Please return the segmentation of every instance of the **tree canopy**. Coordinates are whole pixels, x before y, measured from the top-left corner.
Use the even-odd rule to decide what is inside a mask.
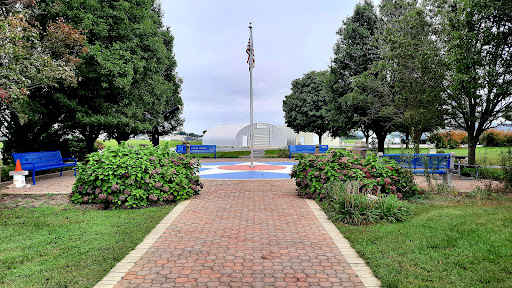
[[[23,150],[28,138],[32,141],[30,149],[34,149],[34,143],[44,143],[45,137],[63,140],[70,137],[85,143],[85,150],[92,151],[94,142],[101,133],[120,141],[126,140],[133,134],[152,132],[155,128],[166,133],[176,129],[183,124],[183,119],[179,117],[179,110],[171,114],[167,112],[175,107],[184,105],[180,95],[182,81],[176,73],[176,62],[173,51],[174,38],[169,28],[163,25],[161,7],[153,0],[125,0],[117,1],[77,0],[65,1],[48,0],[37,2],[37,10],[42,11],[37,18],[38,23],[51,23],[61,18],[84,33],[89,53],[81,55],[76,74],[79,80],[74,87],[53,87],[35,90],[28,96],[28,100],[24,105],[29,121],[23,125],[16,124],[19,120],[16,115],[10,114],[7,127],[9,136],[7,150]],[[20,133],[27,135],[18,140]],[[38,133],[26,133],[28,129]]]
[[[327,108],[329,96],[326,87],[326,83],[328,75],[327,71],[316,72],[314,71],[307,73],[301,78],[297,79],[292,82],[292,93],[286,96],[283,102],[283,109],[285,116],[285,124],[297,133],[302,132],[312,132],[318,135],[320,140],[319,140],[322,145],[322,136],[328,129]]]

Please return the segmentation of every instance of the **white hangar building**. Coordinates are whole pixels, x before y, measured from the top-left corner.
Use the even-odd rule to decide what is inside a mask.
[[[300,143],[304,145],[318,144],[318,137],[312,133],[306,133],[302,132],[299,134],[295,133],[292,129],[286,126],[277,126],[267,123],[254,123],[254,147],[284,147],[290,145],[296,145]],[[216,126],[207,130],[203,137],[203,145],[209,145],[240,147],[248,147],[250,144],[249,134],[250,136],[250,124],[232,124],[228,125]],[[326,144],[330,146],[340,146],[339,138],[331,138],[326,135],[322,136],[322,144]]]
[[[248,147],[250,144],[249,134],[250,136],[250,124],[233,124],[229,125],[225,125],[217,126],[207,130],[203,137],[203,144],[206,145],[229,146],[238,147]],[[294,145],[295,141],[295,136],[286,134],[283,130],[278,127],[268,123],[254,123],[254,146],[258,147],[281,146]]]

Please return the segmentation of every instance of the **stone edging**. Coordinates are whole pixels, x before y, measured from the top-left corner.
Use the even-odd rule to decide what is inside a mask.
[[[141,243],[118,263],[110,271],[105,277],[94,286],[96,288],[114,287],[147,251],[166,230],[185,208],[190,203],[190,199],[185,201],[180,202],[144,239]]]
[[[353,249],[348,241],[343,236],[334,224],[331,222],[323,211],[314,200],[309,199],[305,199],[306,202],[338,248],[347,261],[366,287],[372,288],[381,286],[380,282],[374,275],[363,259],[358,256],[357,252]]]

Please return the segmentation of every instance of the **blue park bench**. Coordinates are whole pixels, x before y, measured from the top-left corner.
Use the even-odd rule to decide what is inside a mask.
[[[436,174],[443,175],[443,184],[451,185],[451,176],[454,166],[454,154],[385,154],[379,153],[379,157],[385,157],[393,160],[403,168],[412,170],[413,174],[424,174],[427,172],[430,174]]]
[[[200,153],[214,153],[215,160],[217,158],[216,151],[216,145],[190,145],[190,152],[191,154]],[[186,145],[177,145],[176,150],[176,152],[182,154],[186,154]]]
[[[290,145],[288,146],[289,150],[289,159],[291,159],[291,154],[304,153],[312,154],[316,153],[315,146],[317,145]],[[328,149],[328,145],[319,145],[319,153],[326,153]]]
[[[77,160],[74,158],[62,158],[60,151],[45,151],[41,152],[15,153],[10,154],[14,157],[14,163],[16,163],[19,159],[22,169],[28,171],[32,171],[32,175],[33,185],[36,185],[35,178],[35,172],[38,171],[60,168],[60,176],[62,176],[62,172],[64,167],[76,167]],[[74,163],[66,163],[63,161],[68,161],[70,160],[74,160]],[[75,169],[75,177],[76,175],[76,168]]]

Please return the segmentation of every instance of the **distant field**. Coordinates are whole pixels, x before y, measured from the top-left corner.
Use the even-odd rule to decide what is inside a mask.
[[[128,140],[126,143],[129,145],[135,146],[146,145],[150,145],[152,141],[148,140],[139,140],[131,139],[133,140]],[[183,143],[183,141],[169,140],[170,141],[164,140],[160,140],[160,144],[166,143],[170,143],[171,147],[175,147]],[[118,145],[117,141],[113,140],[105,140],[104,143],[107,147],[114,147],[118,146]],[[190,141],[188,142],[192,145],[201,145],[203,141]]]

